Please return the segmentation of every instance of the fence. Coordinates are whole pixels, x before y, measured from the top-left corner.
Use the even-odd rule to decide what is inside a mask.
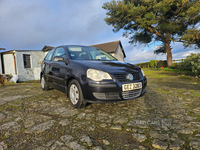
[[[177,63],[175,62],[179,63],[184,61],[186,59],[179,59],[175,60],[172,60],[172,63]]]

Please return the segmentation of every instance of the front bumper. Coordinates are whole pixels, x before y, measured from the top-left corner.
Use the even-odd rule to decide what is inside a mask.
[[[91,80],[89,80],[86,84],[82,86],[83,95],[86,102],[93,103],[106,103],[122,101],[128,100],[132,99],[137,98],[145,94],[146,90],[147,82],[147,80],[145,76],[143,79],[131,82],[129,83],[133,83],[142,82],[142,89],[133,90],[131,91],[127,91],[123,92],[122,89],[122,84],[129,84],[127,83],[123,83],[116,81],[110,80],[99,82],[95,82]]]

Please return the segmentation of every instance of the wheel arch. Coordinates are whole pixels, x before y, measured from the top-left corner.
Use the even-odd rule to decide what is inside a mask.
[[[43,74],[41,71],[40,76],[40,82]]]
[[[65,90],[67,94],[67,97],[69,97],[68,93],[69,94],[68,90],[68,86],[71,80],[75,79],[78,83],[79,81],[80,86],[82,85],[80,84],[79,79],[78,81],[75,77],[71,76],[71,77],[67,79],[69,80],[65,80]],[[81,86],[81,88],[82,88],[82,87]]]
[[[71,78],[70,77],[68,81],[67,79],[67,83],[66,85],[68,86],[67,91],[67,95],[70,101],[71,106],[75,108],[80,108],[85,107],[85,106],[87,103],[84,99],[82,91],[82,87],[79,81],[80,80],[75,79],[77,78],[72,77]],[[71,86],[73,83],[79,92],[78,93],[78,99],[76,103],[74,105],[74,96],[75,92],[74,94],[73,89],[71,92],[71,88],[70,84]],[[72,91],[72,96],[71,94]],[[76,95],[75,98],[76,100]]]
[[[41,71],[40,74],[40,81],[42,77],[43,74],[44,76],[44,71]]]

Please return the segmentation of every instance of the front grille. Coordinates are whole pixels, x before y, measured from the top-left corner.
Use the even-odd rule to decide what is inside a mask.
[[[105,100],[110,100],[117,99],[115,100],[120,99],[119,94],[118,92],[111,92],[101,93],[93,92],[94,97],[98,99]]]
[[[123,99],[129,99],[138,97],[141,93],[142,89],[135,89],[137,90],[127,91],[122,91],[122,95]]]
[[[122,74],[114,74],[115,78],[120,82],[129,82],[131,81],[127,79],[127,75],[130,73],[124,73]],[[140,78],[140,74],[137,72],[131,72],[131,73],[133,76],[133,80],[139,80]]]

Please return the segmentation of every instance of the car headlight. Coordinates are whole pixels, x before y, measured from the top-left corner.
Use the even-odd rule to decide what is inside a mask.
[[[106,72],[94,69],[88,69],[87,72],[87,78],[89,78],[95,81],[101,81],[105,79],[112,79],[112,77]]]
[[[145,74],[143,70],[141,68],[142,75],[145,76]]]

